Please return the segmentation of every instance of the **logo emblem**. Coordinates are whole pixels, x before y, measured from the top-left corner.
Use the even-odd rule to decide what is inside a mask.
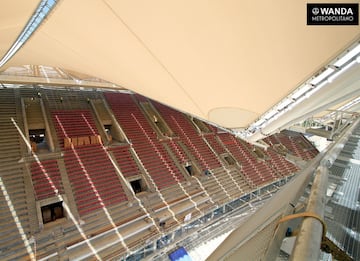
[[[307,21],[307,25],[359,25],[359,3],[354,4],[352,3],[307,3],[307,15],[306,17]]]
[[[319,8],[315,7],[313,8],[312,9],[312,14],[314,15],[318,15],[319,13]]]

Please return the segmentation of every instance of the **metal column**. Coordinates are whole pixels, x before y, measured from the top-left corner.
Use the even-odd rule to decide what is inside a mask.
[[[322,234],[326,232],[323,231],[323,225],[320,220],[313,217],[305,217],[302,223],[300,231],[297,238],[293,252],[291,256],[291,260],[302,261],[319,260],[320,251],[319,251],[322,239]],[[328,181],[328,170],[326,166],[319,166],[316,172],[307,206],[306,211],[307,212],[314,214],[323,219],[324,215],[325,202],[326,198],[326,193]]]

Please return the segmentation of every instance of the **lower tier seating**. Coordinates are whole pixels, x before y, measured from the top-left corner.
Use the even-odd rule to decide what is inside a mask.
[[[75,201],[80,215],[84,215],[92,211],[125,201],[127,200],[124,190],[114,167],[105,151],[101,145],[89,145],[87,146],[83,146],[73,149],[66,150],[64,157],[65,165],[74,194]]]

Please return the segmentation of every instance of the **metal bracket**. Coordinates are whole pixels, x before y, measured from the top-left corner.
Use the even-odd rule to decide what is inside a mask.
[[[353,261],[353,257],[352,259],[345,251],[341,249],[332,241],[329,238],[325,237],[326,238],[322,240],[321,246],[321,250],[332,255],[334,259],[338,260],[349,261]]]
[[[321,217],[313,213],[309,212],[301,212],[303,213],[299,213],[285,216],[281,218],[278,222],[278,223],[282,223],[290,220],[293,219],[301,217],[311,217],[316,219],[320,221],[323,227],[322,234],[322,240],[320,249],[324,252],[329,253],[337,260],[349,261],[353,261],[353,260],[345,251],[341,249],[332,241],[327,237],[326,236],[326,232],[327,228],[325,223]]]

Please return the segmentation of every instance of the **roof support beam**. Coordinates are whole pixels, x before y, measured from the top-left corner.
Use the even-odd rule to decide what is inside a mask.
[[[347,71],[337,78],[332,82],[327,84],[311,96],[299,103],[294,107],[265,126],[246,138],[247,140],[256,141],[274,133],[278,132],[294,124],[299,122],[342,102],[358,96],[360,95],[360,64],[356,63]]]

